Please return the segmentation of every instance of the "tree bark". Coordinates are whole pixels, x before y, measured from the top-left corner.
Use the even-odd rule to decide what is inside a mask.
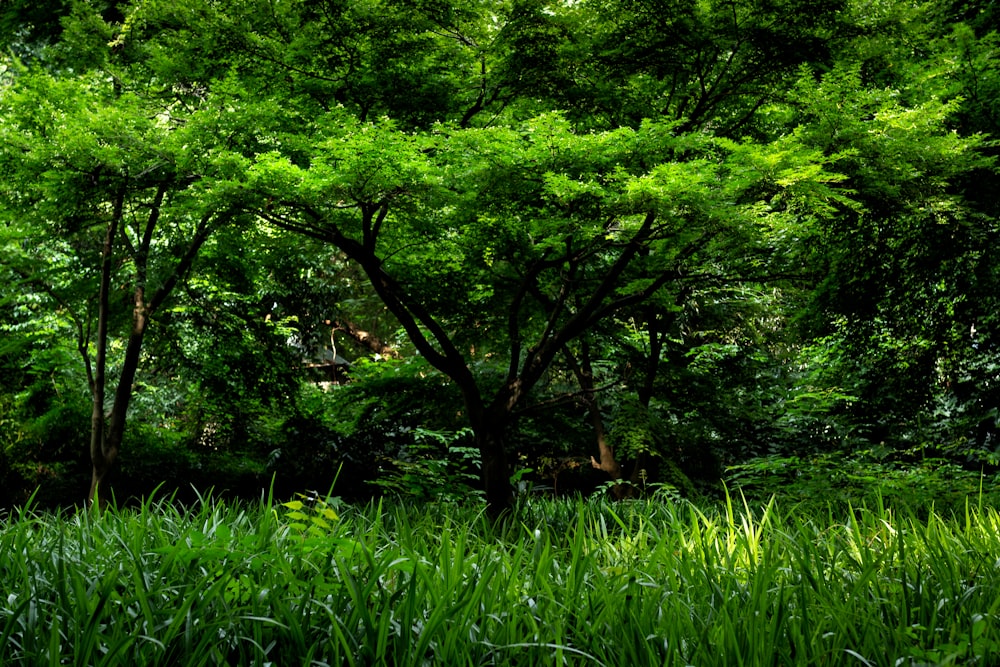
[[[143,289],[137,286],[134,296],[133,324],[126,349],[123,365],[116,390],[112,409],[100,436],[100,446],[95,450],[92,443],[91,455],[93,467],[92,480],[88,500],[92,504],[97,500],[101,504],[106,500],[106,478],[120,451],[124,436],[128,407],[134,391],[134,383],[140,359],[141,349],[148,324],[148,313]]]
[[[399,352],[391,346],[369,332],[361,329],[351,321],[343,319],[339,319],[329,323],[333,332],[341,331],[349,338],[359,346],[383,357],[396,359],[400,358]]]
[[[96,350],[91,381],[92,418],[90,440],[90,454],[93,470],[91,486],[88,495],[88,505],[93,505],[97,501],[102,503],[107,500],[100,492],[100,488],[110,466],[104,455],[105,429],[105,406],[107,353],[110,310],[110,293],[116,237],[123,216],[125,195],[122,191],[115,196],[111,218],[108,222],[102,247],[100,280],[98,296],[98,319],[96,335]],[[89,354],[84,347],[82,353]]]
[[[492,518],[499,519],[506,515],[513,507],[514,497],[510,479],[511,474],[505,444],[505,429],[502,425],[485,423],[473,428],[476,442],[480,452],[482,467],[482,479],[487,505],[487,511]]]
[[[606,473],[615,484],[612,489],[613,496],[617,499],[622,499],[628,495],[627,485],[619,483],[623,476],[621,466],[615,457],[613,446],[610,444],[597,397],[590,354],[589,345],[584,341],[582,345],[580,360],[576,358],[568,348],[564,350],[565,356],[580,386],[582,393],[582,400],[587,410],[590,421],[593,428],[598,449],[598,458],[590,457],[592,467]]]

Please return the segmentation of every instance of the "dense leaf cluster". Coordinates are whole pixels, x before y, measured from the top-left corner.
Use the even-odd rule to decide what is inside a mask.
[[[17,503],[40,484],[57,503],[91,476],[90,500],[142,492],[161,481],[253,493],[274,476],[281,492],[328,486],[339,470],[349,496],[389,490],[421,496],[482,497],[499,513],[519,489],[589,489],[610,478],[616,495],[635,495],[662,483],[686,493],[715,488],[726,466],[796,461],[827,461],[876,448],[886,469],[923,459],[993,474],[998,450],[997,236],[998,38],[992,4],[945,2],[602,0],[498,0],[494,2],[193,0],[103,3],[9,3],[0,12],[7,52],[0,64],[0,359],[8,380],[0,394],[3,486]]]

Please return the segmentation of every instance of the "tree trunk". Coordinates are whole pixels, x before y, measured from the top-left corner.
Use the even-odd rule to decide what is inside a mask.
[[[98,499],[102,504],[106,499],[100,490],[110,465],[104,454],[106,431],[105,399],[109,317],[110,319],[110,294],[116,236],[123,216],[125,193],[119,192],[115,197],[112,214],[105,231],[105,236],[102,247],[100,281],[98,295],[98,321],[96,335],[96,354],[93,366],[93,376],[89,378],[92,404],[92,418],[90,440],[90,452],[93,468],[92,482],[87,499],[90,506]],[[87,351],[85,346],[80,346],[86,360]]]
[[[101,507],[107,500],[107,476],[118,456],[123,441],[129,404],[134,392],[134,383],[140,361],[142,347],[150,318],[191,267],[195,257],[213,229],[212,220],[222,221],[230,219],[229,212],[218,216],[211,212],[204,213],[185,251],[156,291],[147,290],[149,256],[168,184],[162,183],[150,203],[149,212],[139,244],[131,252],[134,269],[132,324],[111,409],[106,415],[104,405],[107,386],[106,371],[111,303],[109,296],[114,264],[116,238],[123,220],[125,193],[119,193],[113,204],[113,213],[108,225],[102,249],[101,275],[98,302],[98,322],[94,374],[90,379],[92,398],[92,429],[90,443],[92,477],[87,505]],[[86,358],[86,346],[81,349]],[[147,299],[149,291],[153,296]]]
[[[591,396],[586,399],[588,410],[594,430],[599,453],[599,460],[591,455],[590,459],[592,467],[605,472],[615,484],[612,488],[612,493],[615,499],[619,500],[629,495],[628,484],[622,483],[622,469],[615,457],[613,447],[609,444],[606,432],[596,399]]]
[[[344,319],[339,319],[328,323],[332,328],[331,336],[338,331],[342,332],[346,335],[354,342],[361,347],[371,352],[387,358],[399,359],[400,355],[398,351],[375,336],[368,332],[361,329],[352,322]]]
[[[107,475],[118,456],[124,436],[128,408],[134,391],[134,383],[140,359],[141,350],[148,323],[148,315],[143,288],[136,288],[134,296],[133,326],[127,346],[111,412],[106,420],[102,418],[100,432],[91,434],[92,480],[88,500],[92,506],[96,500],[102,506],[107,500],[106,485]]]
[[[512,509],[514,500],[513,488],[510,481],[511,474],[505,446],[504,429],[493,425],[483,424],[478,427],[472,426],[476,442],[479,448],[482,464],[482,478],[487,505],[487,512],[493,519],[499,519]]]
[[[621,499],[629,495],[628,484],[617,483],[623,478],[621,466],[615,457],[614,448],[610,445],[597,398],[590,355],[589,345],[584,340],[581,350],[581,357],[578,361],[568,348],[563,351],[581,388],[583,401],[586,407],[595,434],[599,459],[591,456],[590,460],[593,468],[604,471],[614,483],[612,493],[616,499]]]

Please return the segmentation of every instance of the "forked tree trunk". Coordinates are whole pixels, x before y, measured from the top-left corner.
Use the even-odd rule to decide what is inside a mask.
[[[129,404],[134,392],[134,383],[140,361],[142,347],[150,318],[191,267],[197,254],[213,229],[213,225],[230,218],[229,212],[216,217],[212,212],[205,213],[200,220],[183,254],[149,298],[147,292],[149,256],[168,184],[162,183],[150,203],[149,212],[139,242],[130,252],[134,269],[132,326],[126,347],[111,409],[105,413],[107,382],[106,370],[111,310],[110,291],[115,262],[116,238],[123,223],[125,197],[123,191],[115,196],[111,218],[108,224],[102,249],[101,272],[98,300],[98,318],[95,361],[91,368],[86,345],[80,346],[89,375],[92,402],[92,417],[90,447],[92,478],[88,496],[88,505],[99,509],[108,499],[107,485],[108,475],[120,452],[124,436]]]
[[[94,507],[95,501],[99,510],[108,500],[107,477],[121,449],[125,431],[127,412],[134,389],[135,378],[138,368],[141,349],[148,323],[147,309],[142,288],[137,288],[135,292],[135,305],[132,330],[126,350],[122,369],[116,390],[112,409],[106,419],[99,419],[99,429],[92,422],[91,446],[92,478],[88,499],[89,504]],[[95,398],[94,412],[99,411]]]
[[[96,351],[92,375],[89,379],[90,383],[92,406],[92,416],[89,448],[93,469],[91,486],[87,497],[88,505],[93,506],[95,501],[106,502],[106,495],[101,489],[113,459],[109,460],[105,455],[106,427],[105,401],[109,319],[110,315],[110,294],[116,237],[123,216],[125,196],[123,192],[119,192],[114,198],[112,215],[107,225],[102,246],[100,281],[98,295],[98,319],[96,335]],[[81,350],[89,372],[91,367],[86,346],[82,345]]]

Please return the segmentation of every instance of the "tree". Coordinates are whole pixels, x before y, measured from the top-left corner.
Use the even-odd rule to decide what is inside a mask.
[[[786,209],[770,215],[760,204],[786,193],[789,200],[821,202],[820,215],[836,198],[824,160],[787,139],[757,148],[710,138],[761,130],[756,115],[798,63],[824,54],[803,45],[819,45],[839,7],[834,4],[797,23],[781,8],[680,5],[668,8],[690,45],[677,58],[662,49],[654,3],[636,3],[617,15],[599,3],[555,7],[540,3],[483,6],[388,3],[374,15],[325,4],[319,14],[291,2],[252,31],[222,16],[217,23],[240,64],[240,77],[270,78],[270,90],[288,105],[301,137],[257,159],[248,188],[260,195],[254,211],[273,224],[330,244],[359,266],[421,355],[458,385],[482,454],[489,505],[502,510],[511,500],[504,440],[514,409],[523,402],[567,344],[603,320],[699,273],[718,258],[737,258],[759,242],[759,229],[791,218]],[[536,114],[583,98],[593,105],[628,100],[627,106],[607,114]],[[640,53],[618,53],[606,60],[591,57],[620,38],[624,28],[642,36]],[[474,355],[489,355],[503,370],[495,381],[476,376]],[[400,88],[434,95],[416,109],[392,93]],[[725,281],[723,259],[708,272]],[[383,67],[375,69],[371,55],[383,53]],[[419,43],[421,56],[400,61]],[[345,30],[361,20],[366,31]],[[781,53],[778,37],[790,37]],[[641,123],[643,115],[662,119]]]
[[[215,100],[171,90],[150,92],[150,82],[128,77],[128,68],[87,70],[77,74],[53,74],[8,63],[6,82],[0,94],[0,168],[3,174],[0,202],[6,223],[5,265],[18,276],[23,293],[68,318],[90,388],[92,409],[90,449],[93,471],[89,497],[92,502],[104,492],[108,473],[121,448],[136,374],[142,361],[143,344],[155,316],[192,267],[201,248],[214,230],[234,219],[235,212],[227,198],[225,180],[241,157],[206,141],[215,136],[226,116],[224,107]]]
[[[860,206],[815,229],[815,243],[828,251],[816,258],[829,271],[814,291],[813,312],[820,311],[818,334],[843,333],[865,376],[857,405],[859,422],[870,424],[868,435],[877,441],[894,439],[900,433],[899,424],[926,407],[953,350],[970,349],[969,333],[982,321],[977,302],[969,303],[966,298],[987,285],[981,262],[995,235],[994,220],[978,211],[968,186],[990,172],[991,159],[984,153],[982,137],[950,130],[960,113],[961,99],[948,99],[936,88],[941,66],[915,65],[899,88],[869,86],[864,80],[863,64],[846,64],[820,77],[806,72],[796,88],[794,107],[803,141],[826,152],[849,155],[838,164]]]
[[[289,2],[179,0],[134,6],[111,41],[129,68],[199,101],[217,94],[239,109],[256,107],[262,127],[246,128],[239,141],[258,157],[240,194],[242,210],[334,246],[361,269],[423,357],[458,385],[484,461],[484,479],[490,506],[501,509],[510,502],[504,439],[514,408],[522,403],[566,345],[600,322],[698,274],[745,274],[747,248],[760,245],[760,230],[792,219],[785,205],[773,214],[762,207],[770,200],[835,201],[826,159],[781,138],[759,112],[802,62],[823,61],[840,5],[835,2],[803,17],[794,4],[637,2],[620,9],[600,2],[559,5],[542,1],[484,4]],[[500,379],[477,377],[472,350],[499,361]],[[756,146],[729,141],[747,135],[775,143]],[[76,42],[88,42],[86,30],[69,33]],[[562,106],[574,113],[549,113]]]
[[[503,510],[510,502],[509,470],[504,440],[515,408],[521,405],[565,346],[607,318],[647,300],[666,285],[680,283],[738,238],[743,249],[754,229],[770,218],[761,212],[752,191],[775,172],[784,176],[780,188],[790,198],[839,199],[829,185],[836,180],[812,154],[788,145],[760,149],[693,135],[676,135],[672,124],[650,122],[639,128],[597,133],[577,132],[558,115],[543,116],[517,128],[447,129],[415,134],[399,131],[390,123],[361,123],[342,114],[331,114],[307,168],[277,154],[263,156],[251,170],[250,188],[262,194],[261,216],[276,225],[332,244],[362,268],[380,298],[406,331],[419,353],[458,386],[482,456],[486,495],[492,509]],[[499,381],[485,384],[475,373],[467,352],[475,345],[478,354],[495,355],[504,371]]]

